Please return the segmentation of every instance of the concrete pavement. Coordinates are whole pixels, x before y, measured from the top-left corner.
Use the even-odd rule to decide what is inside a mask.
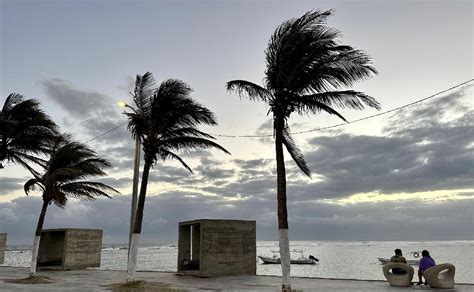
[[[239,290],[252,291],[278,291],[281,283],[280,277],[270,276],[234,276],[214,278],[201,278],[189,276],[180,276],[175,273],[157,272],[137,272],[137,280],[156,283],[155,288],[143,290],[136,289],[120,290],[113,289],[110,285],[124,282],[126,275],[125,271],[107,271],[90,269],[86,270],[56,271],[51,270],[45,271],[41,269],[37,275],[50,277],[55,283],[30,285],[3,283],[7,279],[28,277],[28,268],[6,267],[0,267],[0,291],[48,291],[52,292],[61,291],[155,291],[197,290],[212,291],[218,290],[233,291]],[[406,288],[400,288],[390,287],[386,281],[371,281],[313,278],[292,278],[292,285],[294,289],[306,291],[403,291],[440,291],[423,285],[419,286],[414,285]],[[446,291],[474,292],[474,285],[459,284],[453,289],[441,290]]]

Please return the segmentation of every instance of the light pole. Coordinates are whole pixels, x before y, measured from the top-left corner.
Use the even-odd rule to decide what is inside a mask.
[[[137,206],[138,188],[139,175],[140,161],[140,151],[141,145],[138,136],[135,140],[135,146],[134,169],[133,179],[132,192],[132,198],[131,205],[130,224],[129,237],[128,248],[128,255],[131,247],[131,242],[133,231],[134,225]],[[119,106],[123,108],[132,108],[125,102],[119,102]]]

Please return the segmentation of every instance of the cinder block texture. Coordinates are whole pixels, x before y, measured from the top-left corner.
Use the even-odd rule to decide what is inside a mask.
[[[256,221],[203,219],[179,223],[179,231],[178,272],[205,277],[229,275],[256,275]],[[192,267],[185,265],[191,261]]]
[[[7,234],[5,233],[0,233],[0,264],[3,264],[4,262],[5,252],[6,248]]]
[[[38,266],[45,267],[54,267],[64,269],[83,269],[89,267],[99,267],[101,260],[102,238],[102,230],[88,229],[48,229],[42,231],[38,257]]]

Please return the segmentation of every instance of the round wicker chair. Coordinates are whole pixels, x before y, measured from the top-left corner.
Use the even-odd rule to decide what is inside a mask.
[[[443,263],[445,264],[440,264],[430,268],[424,271],[423,275],[425,279],[430,286],[434,288],[447,288],[445,289],[453,288],[454,286],[455,266],[448,263]]]
[[[412,285],[412,280],[414,273],[414,269],[410,266],[404,263],[396,262],[389,262],[383,266],[382,270],[385,277],[388,281],[391,286],[402,287],[406,287]],[[406,271],[406,274],[393,274],[393,268]]]

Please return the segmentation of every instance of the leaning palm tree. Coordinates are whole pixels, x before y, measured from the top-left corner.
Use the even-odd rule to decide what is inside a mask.
[[[142,225],[144,207],[150,168],[159,161],[164,162],[169,159],[174,159],[181,163],[186,169],[192,173],[191,169],[179,155],[183,153],[188,153],[193,150],[200,150],[216,148],[228,154],[224,148],[212,141],[214,137],[196,129],[199,124],[212,125],[217,124],[214,114],[210,110],[191,99],[190,94],[192,90],[187,84],[179,80],[169,79],[163,82],[156,88],[152,74],[148,72],[142,76],[137,75],[132,106],[128,107],[133,111],[126,114],[129,120],[128,127],[134,138],[139,140],[144,153],[144,164],[137,208],[127,268],[127,282],[134,281],[138,246]]]
[[[290,275],[290,254],[289,249],[286,180],[283,146],[284,145],[292,158],[304,174],[311,177],[311,173],[306,163],[303,155],[292,138],[288,120],[292,113],[304,114],[325,112],[345,120],[343,116],[333,108],[341,108],[362,109],[366,106],[379,109],[380,105],[375,99],[361,92],[339,88],[351,86],[355,82],[377,73],[368,55],[347,45],[341,45],[339,41],[340,34],[338,30],[326,26],[326,18],[331,15],[332,11],[309,11],[299,18],[289,20],[280,25],[273,34],[268,44],[266,52],[266,71],[263,86],[244,80],[234,80],[227,83],[227,90],[235,92],[252,100],[262,101],[268,104],[273,115],[273,124],[276,154],[277,174],[277,198],[279,239],[282,273],[282,290],[291,290]]]
[[[44,160],[37,156],[45,154],[49,151],[51,140],[58,134],[56,124],[39,107],[39,102],[34,99],[26,99],[19,94],[13,93],[6,98],[0,114],[0,168],[3,168],[2,162],[6,161],[21,165],[26,168],[31,172],[35,173],[35,171],[29,163],[44,165]]]
[[[111,187],[99,182],[88,181],[88,178],[94,176],[105,176],[104,168],[111,166],[108,161],[98,157],[94,151],[84,144],[77,142],[71,141],[69,137],[58,137],[51,150],[50,158],[45,165],[45,172],[41,175],[36,175],[25,183],[24,188],[26,194],[38,187],[42,192],[42,197],[43,203],[36,230],[33,244],[30,271],[30,276],[35,276],[38,250],[43,224],[48,205],[53,203],[59,207],[64,208],[69,198],[75,198],[87,200],[93,200],[99,196],[110,197],[108,195],[117,191]]]

